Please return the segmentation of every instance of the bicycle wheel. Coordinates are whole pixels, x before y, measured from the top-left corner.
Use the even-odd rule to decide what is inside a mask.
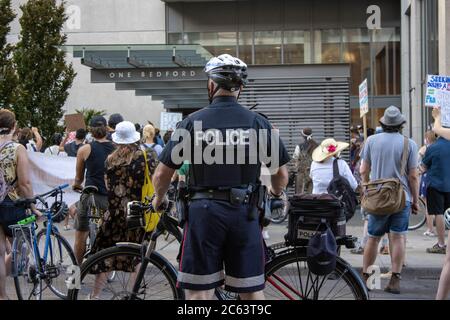
[[[77,264],[74,254],[70,245],[66,239],[59,234],[52,231],[50,235],[51,251],[49,246],[47,258],[43,269],[45,276],[44,281],[49,289],[59,298],[64,299],[68,299],[68,290],[66,282],[67,276],[67,270],[69,267]],[[46,229],[42,229],[37,236],[37,241],[39,250],[43,256],[46,243]],[[43,265],[44,261],[42,261]]]
[[[17,296],[19,300],[41,300],[42,296],[42,280],[39,274],[40,266],[36,264],[34,257],[33,250],[30,240],[31,237],[25,233],[17,232],[14,238],[12,249],[13,254],[12,257],[12,272]]]
[[[343,299],[352,300],[367,300],[368,296],[367,289],[359,276],[351,266],[339,257],[337,257],[336,268],[330,275],[324,276],[316,276],[309,271],[306,261],[306,250],[298,249],[289,251],[276,257],[266,265],[266,286],[264,293],[267,300],[339,300]]]
[[[144,300],[171,300],[184,298],[183,291],[176,287],[176,282],[177,274],[175,269],[166,259],[156,252],[153,252],[147,265],[143,279],[137,279],[140,283],[139,290],[134,298],[132,292],[133,286],[140,266],[142,262],[142,246],[133,244],[128,245],[118,246],[102,250],[91,256],[83,263],[80,274],[80,288],[69,291],[72,300],[84,300],[93,298],[103,300],[127,300],[131,299]],[[99,272],[98,268],[114,264],[115,268],[115,280],[111,282],[107,282],[107,274],[91,274]],[[130,271],[123,271],[118,269],[126,269]]]
[[[419,199],[419,211],[415,214],[410,214],[408,229],[410,231],[419,229],[420,228],[426,223],[426,216],[427,208],[425,200],[421,197]]]

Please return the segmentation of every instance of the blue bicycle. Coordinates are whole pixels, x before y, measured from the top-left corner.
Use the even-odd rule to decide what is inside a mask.
[[[38,228],[36,215],[32,215],[10,227],[13,231],[14,239],[12,249],[12,271],[17,295],[19,300],[40,300],[44,298],[43,293],[47,288],[57,296],[62,299],[67,299],[68,288],[66,282],[67,269],[72,266],[76,265],[76,260],[71,247],[67,240],[60,234],[57,228],[53,223],[54,212],[49,206],[46,199],[54,196],[55,202],[59,199],[62,200],[63,189],[68,188],[67,184],[58,187],[46,193],[34,197],[30,199],[20,199],[15,202],[15,205],[26,209],[30,209],[32,204],[41,203],[44,209],[42,212],[45,219],[43,229],[36,233]]]

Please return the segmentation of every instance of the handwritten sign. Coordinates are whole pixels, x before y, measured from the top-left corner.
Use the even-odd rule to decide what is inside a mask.
[[[427,83],[427,87],[425,101],[425,106],[430,107],[434,107],[439,106],[441,109],[441,119],[443,127],[450,127],[450,76],[432,75],[428,75]]]
[[[76,113],[78,114],[69,114],[65,115],[65,122],[67,129],[68,132],[77,131],[75,130],[82,129],[86,129],[86,124],[85,126],[84,118],[82,114]]]
[[[367,79],[365,79],[359,86],[359,96],[360,112],[360,116],[361,118],[368,113],[369,109],[368,96],[368,92]]]
[[[176,128],[176,124],[180,121],[182,120],[182,113],[161,112],[160,129],[164,131],[171,130],[175,130]]]

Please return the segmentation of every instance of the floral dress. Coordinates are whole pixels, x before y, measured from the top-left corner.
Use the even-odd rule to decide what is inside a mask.
[[[91,252],[94,253],[107,248],[112,247],[119,242],[126,242],[141,243],[145,234],[144,229],[128,230],[126,220],[128,202],[133,201],[141,201],[142,189],[144,183],[145,161],[142,150],[138,150],[134,154],[130,165],[124,164],[107,168],[106,173],[106,179],[108,190],[108,210],[105,214],[101,225],[98,232]],[[102,262],[93,267],[90,273],[94,273],[108,272],[114,270],[118,270],[128,272],[133,272],[135,266],[132,260],[118,257],[109,259]],[[147,150],[147,161],[150,173],[152,176],[157,166],[157,157],[155,151],[151,150]]]

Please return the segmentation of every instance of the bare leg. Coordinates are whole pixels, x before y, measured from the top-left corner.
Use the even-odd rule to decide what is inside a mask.
[[[5,263],[6,259],[6,241],[7,241],[6,237],[2,228],[0,228],[0,300],[8,300],[8,298],[6,292],[6,267]]]
[[[442,246],[445,245],[445,224],[444,220],[443,215],[436,215],[435,218],[436,224],[436,228],[438,240],[438,244]]]
[[[78,265],[82,265],[84,255],[86,250],[86,244],[87,238],[89,234],[89,231],[76,231],[75,234],[74,252]]]
[[[214,289],[210,289],[212,290],[195,291],[197,290],[185,290],[186,300],[212,300],[214,293]]]
[[[403,265],[404,258],[405,252],[405,235],[393,233],[389,233],[389,237],[391,249],[390,255],[391,255],[392,272],[395,273],[401,273]]]
[[[11,245],[12,239],[8,238],[6,238],[6,255],[5,260],[6,272],[6,276],[7,276],[11,275],[12,263],[12,258],[11,249],[12,251]]]
[[[248,293],[241,293],[239,294],[242,300],[265,300],[264,292],[262,291],[256,291],[258,292]]]
[[[427,211],[426,215],[426,219],[427,229],[429,232],[433,232],[434,230],[433,220],[433,216],[429,215]]]
[[[365,247],[364,249],[363,264],[363,272],[366,273],[368,268],[375,263],[377,257],[378,251],[378,246],[381,239],[381,237],[369,237]]]
[[[98,298],[102,290],[107,282],[108,274],[110,273],[99,273],[101,274],[97,274],[95,278],[94,289],[90,296],[93,298]]]
[[[450,250],[447,250],[446,256],[443,269],[441,273],[438,290],[436,297],[436,300],[443,300],[447,299],[448,296],[450,291]],[[447,244],[447,248],[450,248],[450,232],[449,235]]]

